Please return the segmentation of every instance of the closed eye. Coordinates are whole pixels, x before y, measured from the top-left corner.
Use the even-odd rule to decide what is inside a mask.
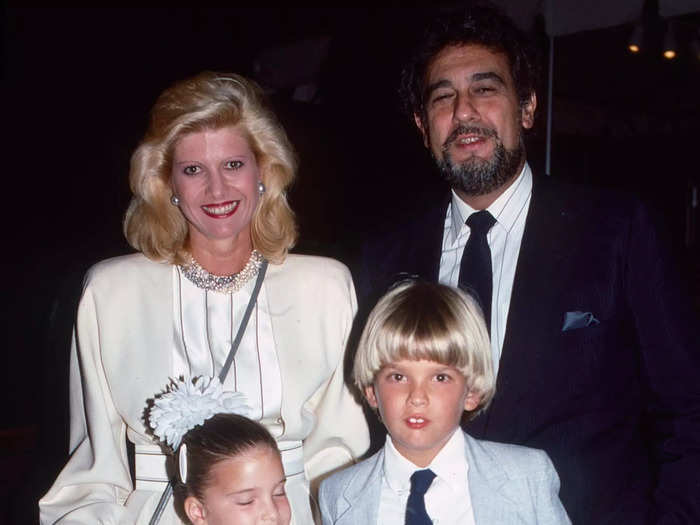
[[[470,92],[474,95],[481,96],[488,96],[497,93],[503,89],[503,84],[497,80],[492,78],[488,78],[473,84],[470,88]]]
[[[435,104],[445,100],[452,97],[452,93],[444,93],[433,96],[431,103]]]

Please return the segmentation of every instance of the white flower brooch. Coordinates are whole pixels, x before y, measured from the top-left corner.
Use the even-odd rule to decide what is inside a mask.
[[[219,413],[232,413],[247,417],[251,414],[252,408],[248,405],[246,396],[239,392],[224,391],[219,379],[202,376],[197,376],[194,380],[186,379],[171,380],[165,392],[155,398],[153,405],[150,409],[148,420],[155,436],[176,450],[187,432],[196,426],[201,425],[208,419]]]

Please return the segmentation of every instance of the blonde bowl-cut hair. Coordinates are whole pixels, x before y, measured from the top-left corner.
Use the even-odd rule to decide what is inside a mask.
[[[377,375],[383,367],[400,360],[428,360],[457,368],[465,378],[468,391],[480,395],[479,407],[468,415],[473,417],[488,406],[495,393],[495,382],[489,337],[481,309],[475,299],[459,289],[439,284],[412,280],[399,283],[380,299],[369,315],[358,345],[353,372],[356,386],[363,392],[373,384]]]
[[[153,260],[179,264],[187,264],[188,223],[179,208],[171,204],[172,189],[170,180],[175,146],[182,137],[191,133],[235,126],[247,140],[255,156],[265,190],[253,214],[250,227],[253,247],[272,263],[281,263],[297,240],[297,228],[293,212],[287,202],[287,190],[295,178],[297,165],[296,155],[283,128],[265,100],[261,88],[254,82],[236,74],[209,72],[203,72],[195,76],[175,83],[159,96],[151,111],[149,126],[143,139],[132,155],[129,180],[133,196],[124,219],[124,233],[131,246]]]

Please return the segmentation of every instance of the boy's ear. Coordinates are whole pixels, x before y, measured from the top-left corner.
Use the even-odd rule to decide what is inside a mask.
[[[206,523],[206,511],[203,504],[197,498],[190,496],[184,500],[184,509],[187,516],[193,525],[202,525]]]
[[[368,403],[372,408],[377,409],[378,405],[377,399],[375,394],[375,390],[373,385],[368,385],[370,386],[365,387],[364,393]]]
[[[464,406],[464,410],[470,412],[476,409],[479,405],[482,397],[481,394],[473,391],[471,391],[466,395]]]

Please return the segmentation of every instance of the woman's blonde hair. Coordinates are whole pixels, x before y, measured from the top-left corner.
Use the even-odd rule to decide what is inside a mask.
[[[474,415],[488,406],[495,392],[495,384],[489,337],[481,310],[476,301],[461,290],[438,284],[418,281],[406,281],[396,286],[380,299],[370,314],[360,339],[353,372],[356,385],[362,392],[373,383],[378,372],[385,366],[400,360],[429,360],[457,368],[465,377],[468,390],[482,396],[478,408],[470,415]]]
[[[130,184],[133,196],[124,220],[124,233],[129,243],[150,259],[178,264],[185,263],[188,238],[188,223],[178,208],[170,203],[172,192],[170,181],[173,152],[178,140],[187,134],[200,131],[235,126],[243,133],[256,157],[265,190],[251,220],[251,236],[254,247],[273,263],[281,263],[298,236],[294,215],[287,202],[286,192],[295,177],[297,163],[295,154],[284,130],[264,100],[261,89],[253,82],[239,75],[226,73],[203,72],[191,78],[176,83],[160,95],[151,111],[149,127],[143,140],[132,155],[130,173]]]

